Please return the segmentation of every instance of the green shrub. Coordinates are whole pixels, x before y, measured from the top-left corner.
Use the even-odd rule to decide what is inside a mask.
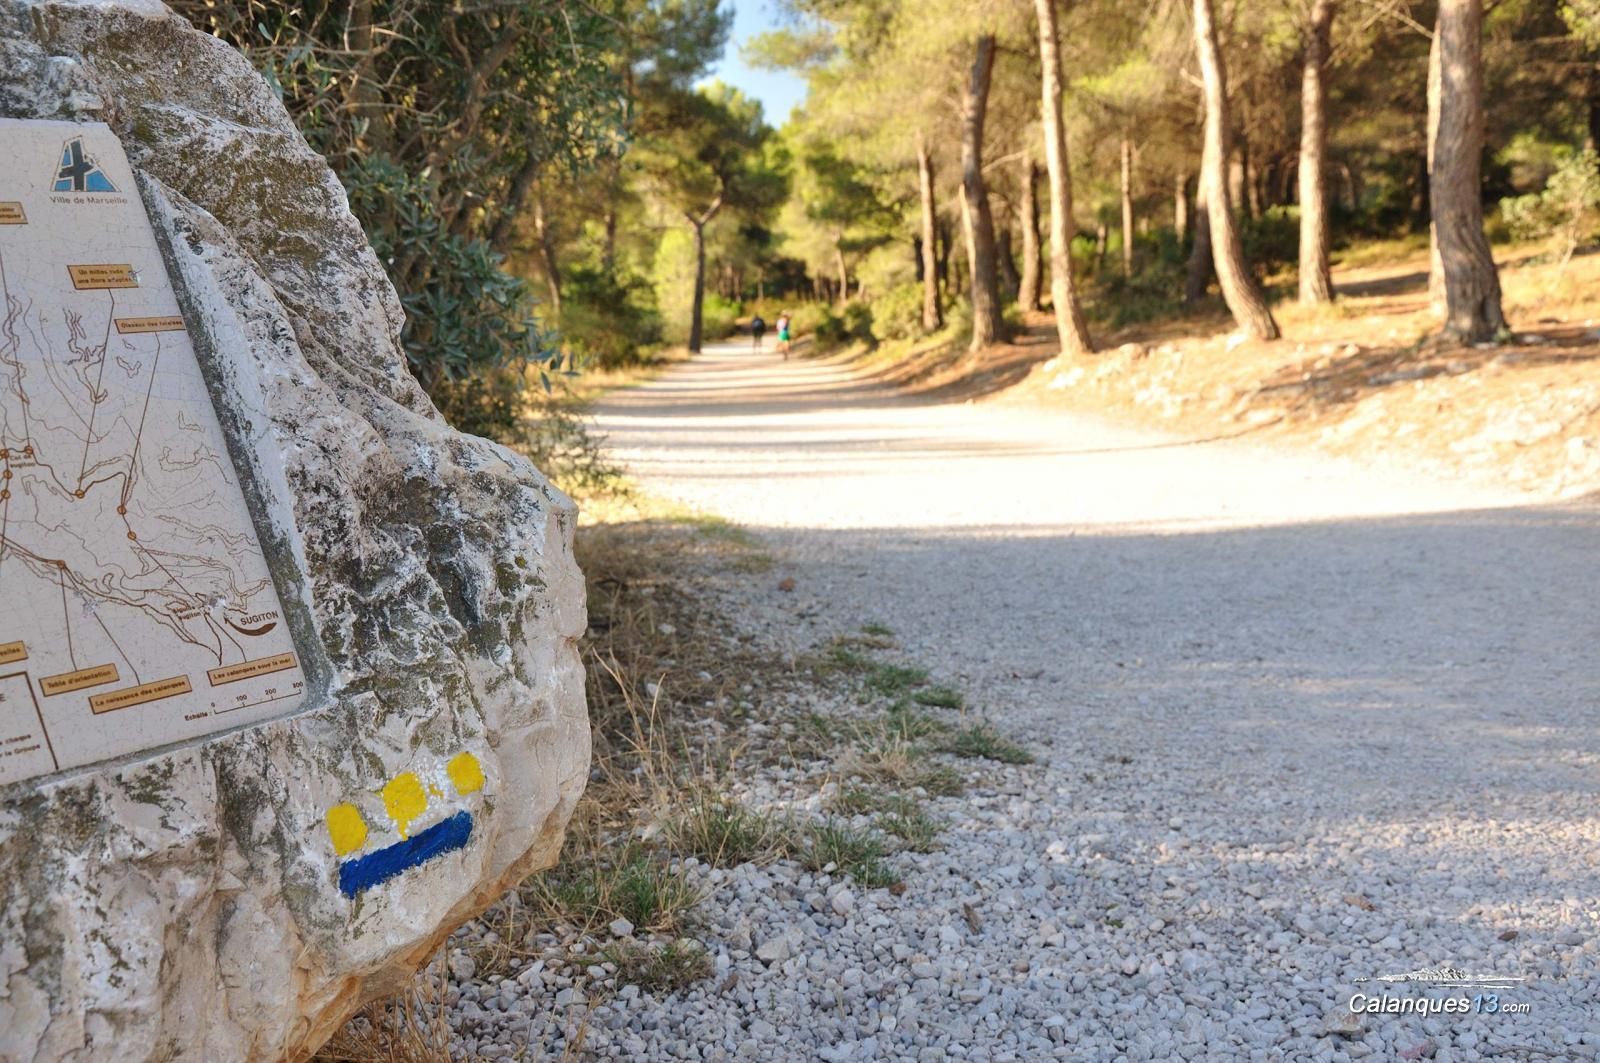
[[[813,335],[821,323],[833,314],[831,307],[826,303],[810,302],[791,308],[791,327],[796,336]]]
[[[734,334],[742,311],[741,304],[723,298],[715,293],[707,292],[704,296],[702,308],[702,333],[705,340],[723,339]]]
[[[602,270],[580,267],[569,270],[564,280],[561,325],[562,338],[569,350],[585,362],[609,368],[628,364],[638,360],[641,348],[659,343],[662,338],[662,321],[655,308],[653,291],[643,282],[624,283]]]
[[[873,328],[879,339],[886,340],[911,339],[922,335],[922,319],[923,290],[920,283],[914,281],[890,289],[872,301],[873,317]]]
[[[869,346],[876,346],[877,338],[874,332],[875,315],[872,307],[868,303],[852,302],[846,308],[844,318],[844,327],[846,335],[849,339],[867,344]]]
[[[1538,193],[1506,198],[1500,201],[1500,214],[1510,234],[1523,239],[1556,238],[1563,261],[1569,258],[1580,244],[1591,238],[1600,222],[1600,158],[1591,148],[1578,152],[1564,152],[1543,190]]]
[[[848,342],[848,333],[844,318],[826,308],[812,330],[817,352],[827,352],[837,349]]]
[[[1257,277],[1265,277],[1298,263],[1299,231],[1299,207],[1288,205],[1271,207],[1255,218],[1240,218],[1240,233],[1246,260]]]

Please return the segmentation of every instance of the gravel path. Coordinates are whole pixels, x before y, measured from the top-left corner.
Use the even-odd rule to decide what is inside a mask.
[[[648,488],[750,526],[772,547],[796,591],[753,595],[741,620],[778,650],[799,651],[870,620],[890,626],[909,656],[968,689],[975,707],[1041,752],[1042,765],[993,771],[993,784],[937,803],[947,823],[941,852],[907,857],[907,894],[865,891],[783,869],[716,871],[719,981],[658,1002],[628,994],[595,1019],[590,1046],[618,1057],[806,1059],[1589,1059],[1600,1053],[1597,964],[1600,953],[1600,674],[1595,506],[1547,504],[1231,442],[1199,443],[1006,404],[932,405],[893,395],[832,366],[724,346],[604,404],[599,421],[615,452]],[[1357,980],[1444,964],[1527,979],[1499,993],[1499,1014],[1350,1016],[1351,993],[1472,997],[1479,989],[1419,991]],[[784,778],[758,778],[752,795],[783,791]]]

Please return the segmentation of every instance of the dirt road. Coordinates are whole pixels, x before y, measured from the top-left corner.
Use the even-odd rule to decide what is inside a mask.
[[[749,603],[750,616],[798,649],[871,620],[891,627],[910,656],[965,684],[994,723],[1043,747],[1046,761],[1016,828],[1040,858],[1076,861],[1052,907],[1066,927],[1062,967],[1088,979],[1068,1017],[1076,1050],[1143,1055],[1152,1028],[1180,1029],[1195,1056],[1239,1049],[1267,1058],[1382,1056],[1431,1042],[1443,1058],[1594,1058],[1600,923],[1600,550],[1600,512],[1592,505],[1534,506],[1515,495],[1397,477],[1303,453],[1256,450],[1244,440],[1197,442],[1006,404],[938,405],[905,400],[825,363],[791,361],[733,346],[716,348],[645,386],[610,397],[599,412],[613,449],[648,489],[743,523],[771,543],[798,589]],[[1532,1003],[1531,1015],[1366,1017],[1352,1036],[1333,1030],[1359,980],[1446,963],[1528,979],[1501,999]],[[1132,969],[1151,998],[1178,1008],[1161,1022],[1121,1015]],[[984,886],[984,830],[956,828],[951,851],[965,856],[974,890]]]

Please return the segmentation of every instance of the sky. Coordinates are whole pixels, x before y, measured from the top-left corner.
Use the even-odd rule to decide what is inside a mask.
[[[722,58],[713,69],[707,80],[718,78],[761,101],[766,121],[774,127],[781,126],[787,119],[792,108],[803,100],[805,93],[805,81],[789,73],[751,69],[739,57],[740,46],[753,36],[783,26],[776,0],[724,0],[736,12],[729,41]]]

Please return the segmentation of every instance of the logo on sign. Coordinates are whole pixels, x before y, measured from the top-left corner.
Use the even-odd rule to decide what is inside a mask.
[[[113,193],[117,191],[115,186],[99,167],[94,157],[84,151],[83,138],[79,136],[67,141],[63,147],[53,186],[54,192],[88,192]]]

